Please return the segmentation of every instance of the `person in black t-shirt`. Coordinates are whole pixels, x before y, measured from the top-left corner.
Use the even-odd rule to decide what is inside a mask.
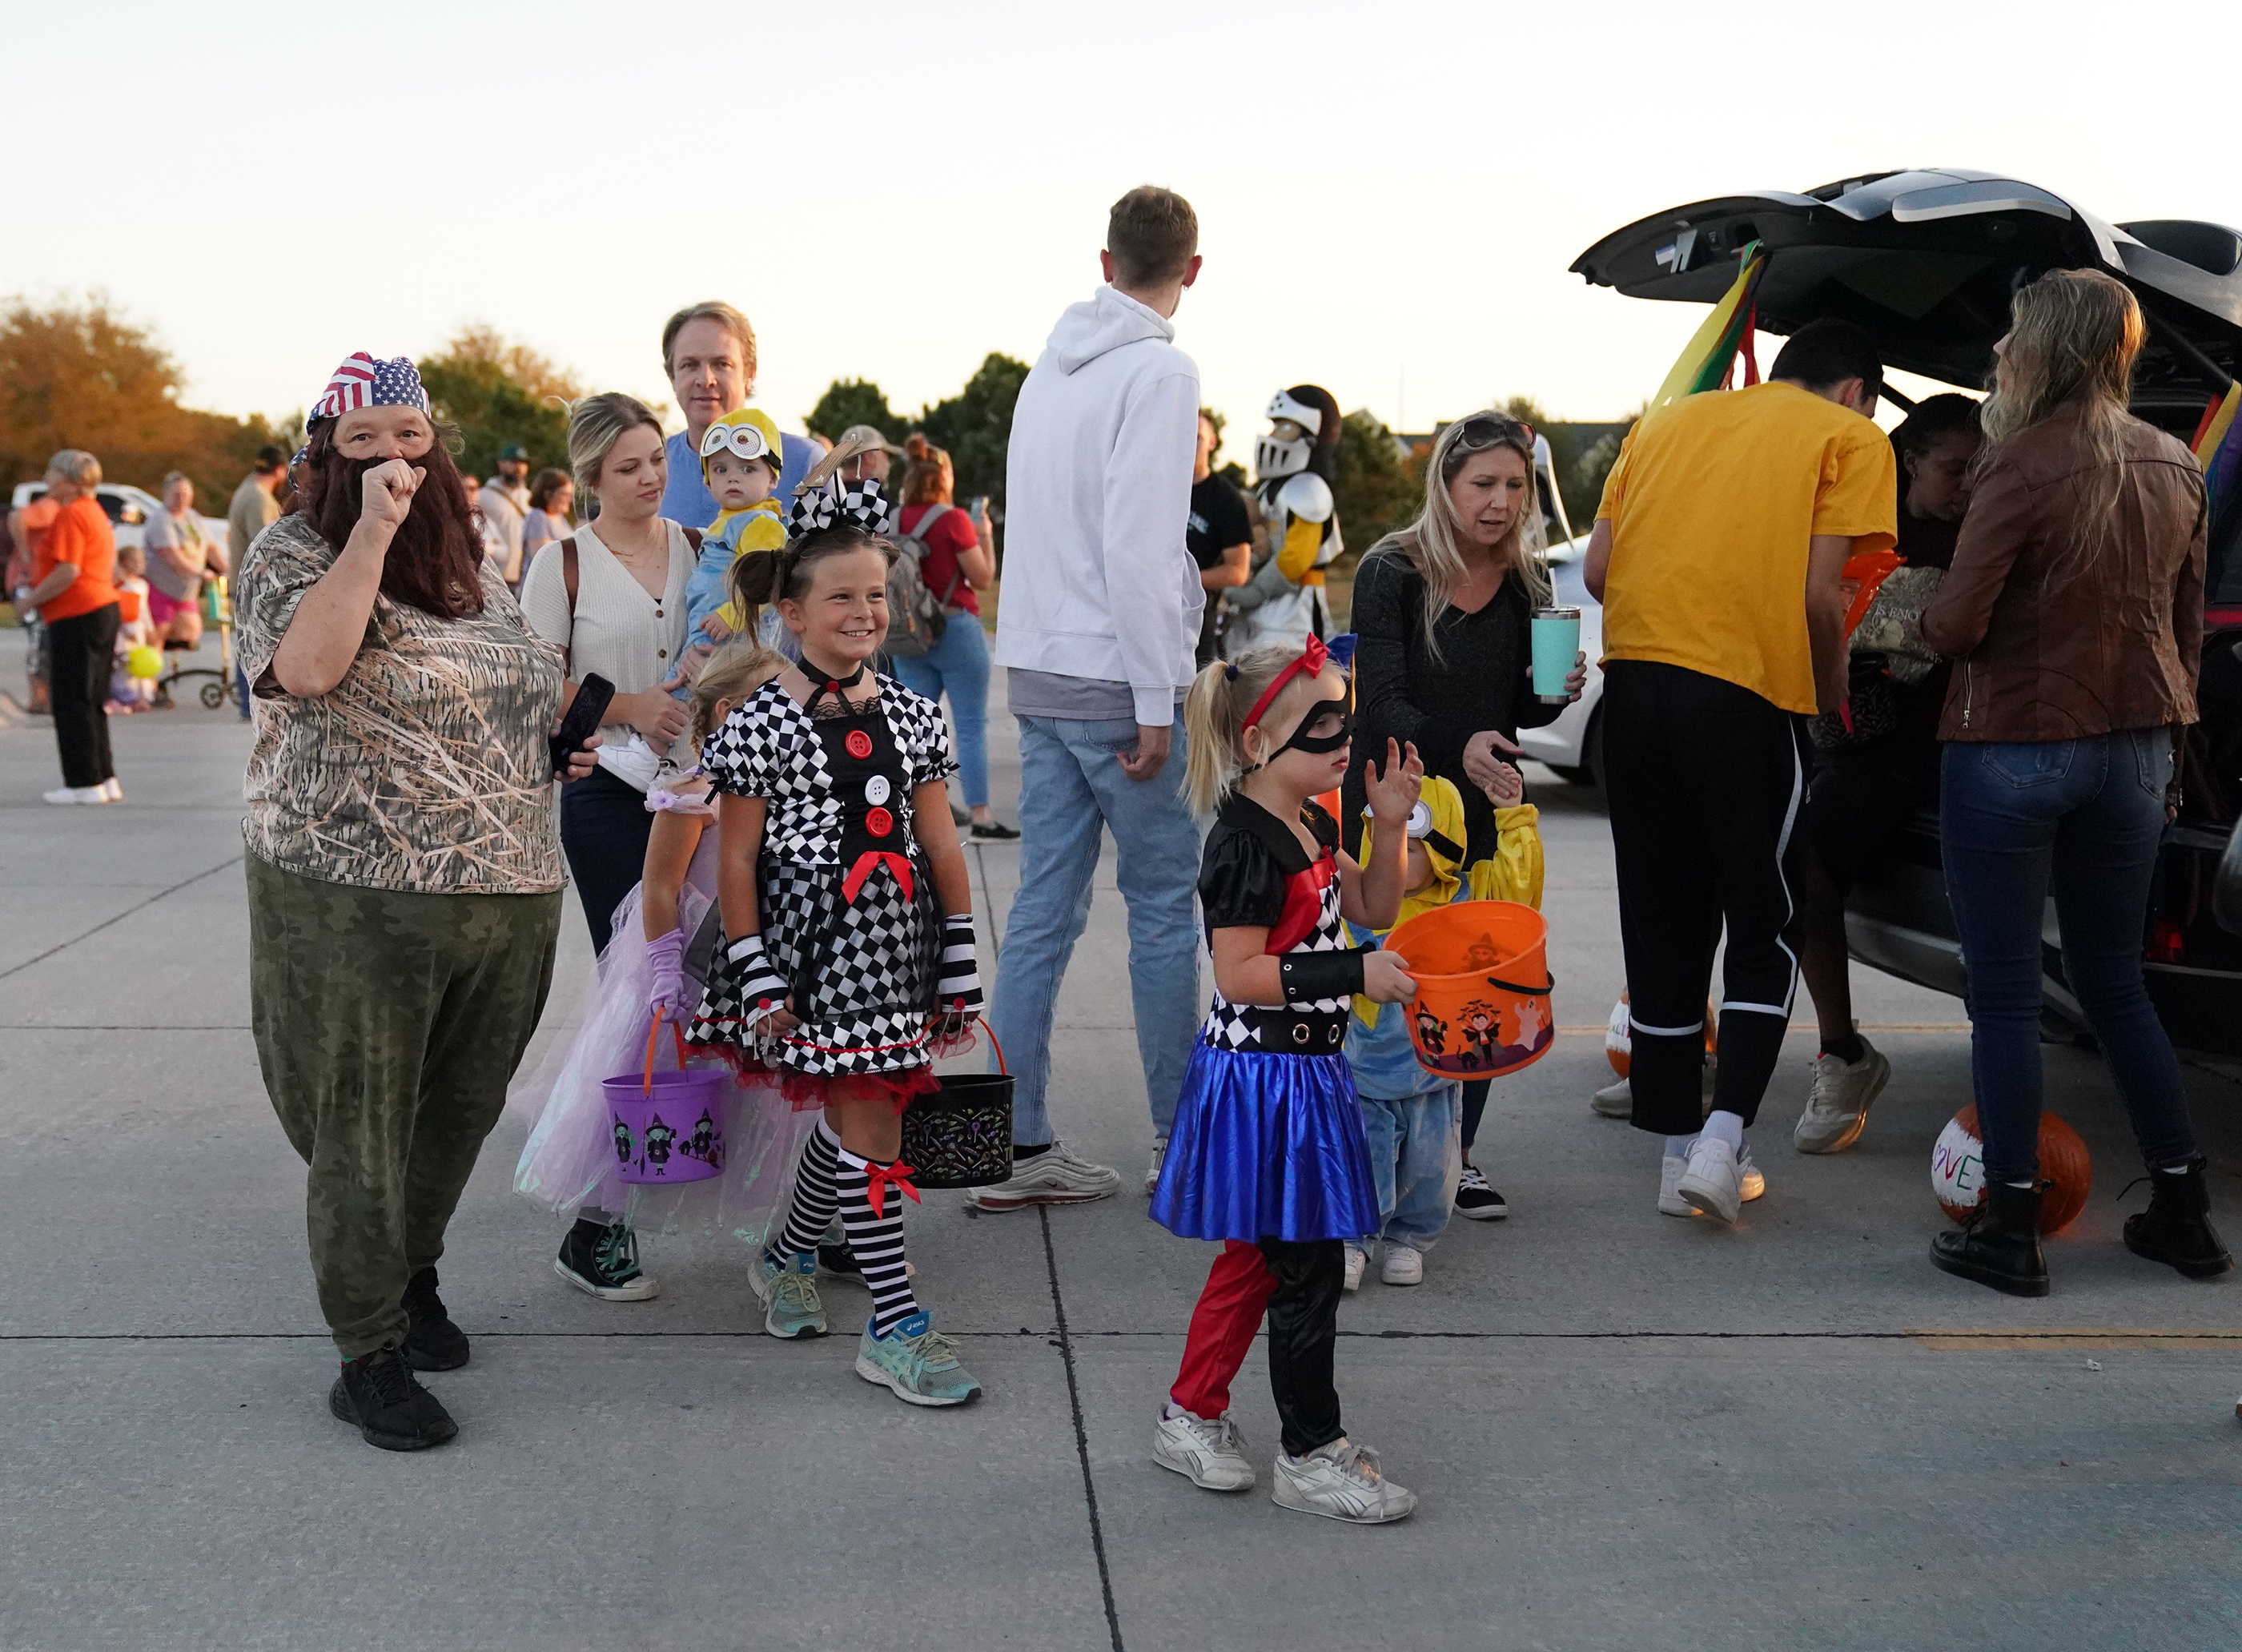
[[[1212,461],[1221,440],[1213,419],[1203,409],[1200,414],[1186,537],[1187,547],[1200,571],[1201,583],[1207,594],[1195,662],[1202,669],[1216,657],[1221,591],[1245,584],[1250,574],[1252,530],[1244,497],[1230,480],[1213,473]]]

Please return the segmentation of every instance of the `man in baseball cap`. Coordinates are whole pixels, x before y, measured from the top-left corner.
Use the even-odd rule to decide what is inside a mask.
[[[495,473],[480,488],[476,503],[484,518],[487,541],[508,586],[518,586],[523,571],[521,565],[524,528],[529,504],[527,480],[530,456],[520,443],[507,443],[499,447]]]

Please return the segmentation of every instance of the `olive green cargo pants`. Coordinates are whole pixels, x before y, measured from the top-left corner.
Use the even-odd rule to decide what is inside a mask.
[[[310,1251],[323,1315],[345,1360],[400,1341],[407,1326],[401,1297],[411,1274],[440,1257],[446,1229],[540,1017],[551,982],[562,896],[411,893],[333,883],[285,871],[250,854],[245,858],[251,923],[252,1017],[264,1079],[280,1124],[308,1166],[306,1208]]]

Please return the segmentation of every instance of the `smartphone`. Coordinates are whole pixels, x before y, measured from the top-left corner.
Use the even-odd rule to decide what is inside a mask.
[[[969,516],[977,523],[988,520],[989,496],[975,496],[968,506]]]
[[[549,739],[554,772],[556,777],[565,774],[569,759],[599,729],[615,692],[612,682],[595,673],[587,673],[581,681],[558,732]]]

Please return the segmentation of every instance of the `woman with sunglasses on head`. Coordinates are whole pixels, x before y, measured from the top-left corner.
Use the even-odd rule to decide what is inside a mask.
[[[1413,525],[1379,541],[1362,560],[1353,588],[1356,701],[1364,727],[1346,783],[1342,812],[1351,843],[1359,838],[1366,756],[1391,739],[1415,744],[1427,773],[1454,782],[1464,798],[1467,863],[1494,856],[1499,838],[1494,795],[1518,796],[1516,731],[1554,722],[1565,705],[1542,703],[1531,689],[1529,628],[1533,609],[1550,602],[1552,588],[1545,563],[1526,540],[1529,507],[1534,506],[1534,432],[1508,415],[1482,411],[1444,428],[1426,467],[1426,505]],[[1479,1221],[1507,1216],[1507,1204],[1472,1162],[1472,1149],[1489,1087],[1480,1079],[1463,1086],[1463,1176],[1456,1195],[1457,1213]],[[1570,702],[1586,684],[1584,655],[1566,680]]]

